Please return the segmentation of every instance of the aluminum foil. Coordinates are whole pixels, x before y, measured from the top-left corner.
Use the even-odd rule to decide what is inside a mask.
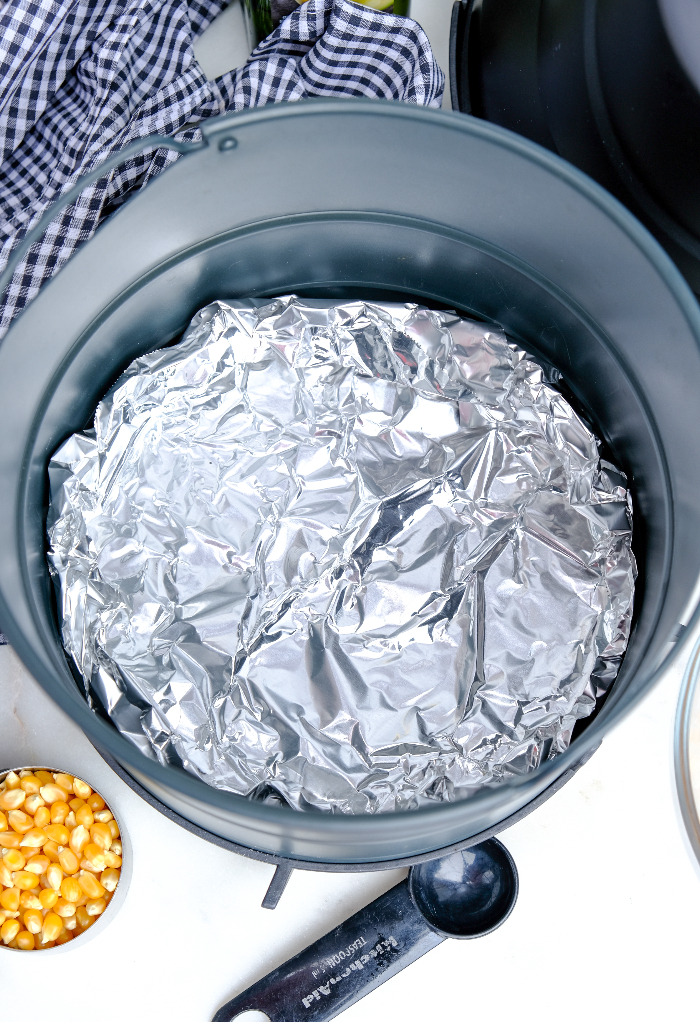
[[[257,798],[283,799],[295,808],[347,813],[375,813],[458,799],[514,774],[524,773],[567,748],[575,722],[589,714],[615,678],[628,639],[634,584],[630,498],[621,472],[599,458],[597,439],[554,386],[555,378],[493,327],[411,305],[315,302],[286,297],[270,302],[216,302],[199,312],[181,342],[137,359],[97,408],[93,430],[70,438],[51,459],[50,563],[59,585],[64,644],[85,682],[87,696],[143,753],[191,771],[210,785]]]

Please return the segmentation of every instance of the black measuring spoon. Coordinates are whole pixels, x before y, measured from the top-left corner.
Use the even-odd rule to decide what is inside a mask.
[[[482,936],[495,930],[510,914],[518,896],[518,877],[514,862],[506,848],[494,838],[478,845],[410,868],[409,877],[221,1008],[212,1022],[231,1022],[245,1011],[262,1012],[273,1022],[326,1022],[350,1006],[449,937],[465,939]]]

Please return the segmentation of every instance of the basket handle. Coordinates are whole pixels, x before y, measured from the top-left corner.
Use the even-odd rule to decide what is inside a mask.
[[[99,166],[78,180],[70,190],[60,197],[47,209],[34,227],[29,231],[20,244],[11,254],[4,271],[0,276],[0,297],[4,294],[20,261],[34,244],[39,241],[49,224],[90,185],[132,157],[151,148],[174,150],[183,154],[199,150],[209,145],[205,138],[201,143],[182,142],[170,137],[154,134],[135,141],[107,159]]]

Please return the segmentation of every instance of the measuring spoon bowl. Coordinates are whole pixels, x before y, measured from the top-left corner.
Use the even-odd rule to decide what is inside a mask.
[[[501,925],[511,913],[518,896],[518,874],[513,860],[507,849],[494,838],[474,847],[456,852],[446,857],[429,861],[412,868],[409,877],[409,891],[415,905],[431,928],[445,937],[461,939],[469,939],[486,935]]]

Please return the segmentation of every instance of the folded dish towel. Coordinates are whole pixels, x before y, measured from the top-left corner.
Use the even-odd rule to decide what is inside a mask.
[[[140,138],[156,132],[190,142],[201,137],[192,123],[226,111],[315,96],[342,95],[383,98],[440,107],[445,78],[434,59],[426,35],[417,23],[344,0],[309,0],[297,9],[253,52],[246,66],[208,82],[195,59],[191,43],[226,5],[226,0],[12,0],[0,9],[0,269],[6,266],[11,252],[53,202],[109,156]],[[179,157],[170,150],[150,149],[84,190],[78,201],[61,213],[21,262],[0,302],[0,338],[12,320],[71,255],[126,198]]]

